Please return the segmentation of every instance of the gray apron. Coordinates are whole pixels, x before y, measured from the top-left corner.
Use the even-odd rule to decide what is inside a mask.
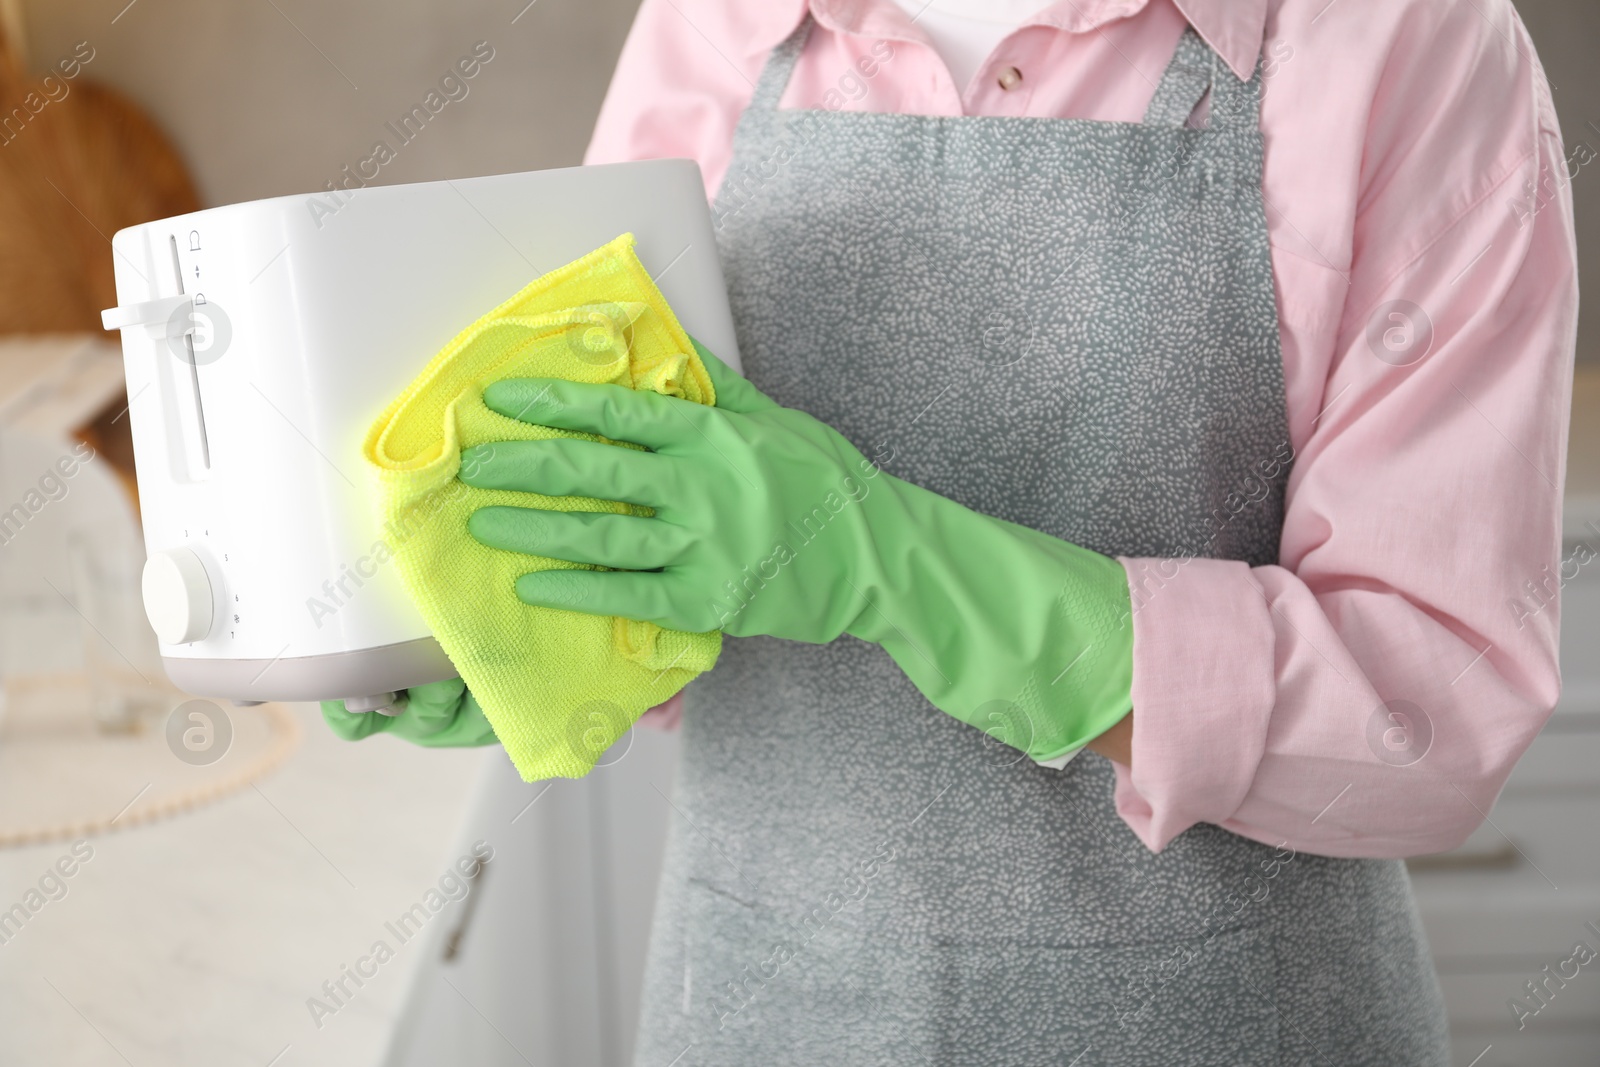
[[[636,1062],[641,1067],[774,1064],[1095,1065],[1445,1065],[1448,1061],[1440,996],[1402,863],[1298,856],[1201,823],[1151,855],[1114,812],[1112,765],[1087,752],[1061,770],[1043,768],[932,707],[880,648],[846,637],[823,647],[763,638],[727,641],[718,667],[688,690],[672,830],[653,930]],[[1217,557],[1270,565],[1278,556],[1288,432],[1272,274],[1260,182],[1259,76],[1241,83],[1192,30],[1185,35],[1142,123],[777,110],[810,22],[772,54],[735,136],[733,163],[716,204],[720,244],[747,376],[781,403],[814,413],[897,475],[976,509],[1112,555]],[[1184,125],[1209,88],[1213,114],[1206,130]]]

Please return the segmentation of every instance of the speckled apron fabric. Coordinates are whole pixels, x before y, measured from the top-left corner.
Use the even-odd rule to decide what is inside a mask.
[[[872,1064],[1408,1067],[1447,1064],[1442,1006],[1402,864],[1300,856],[1199,824],[1153,856],[1115,815],[1111,764],[1087,752],[1061,771],[1042,768],[932,707],[879,648],[847,637],[823,647],[765,639],[729,640],[717,669],[689,688],[673,826],[653,930],[637,1065]],[[734,162],[715,210],[746,373],[762,390],[831,424],[891,472],[977,509],[1114,555],[1223,557],[1264,565],[1277,559],[1283,484],[1287,426],[1273,285],[1260,181],[1259,78],[1240,83],[1194,33],[1186,34],[1142,124],[777,110],[809,24],[773,52],[736,134]],[[1207,129],[1183,125],[1209,87],[1213,103]]]

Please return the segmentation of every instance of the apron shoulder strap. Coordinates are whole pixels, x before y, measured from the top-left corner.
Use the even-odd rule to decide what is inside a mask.
[[[1191,26],[1185,30],[1144,117],[1144,124],[1169,127],[1183,127],[1209,90],[1211,97],[1210,129],[1258,129],[1261,72],[1259,60],[1250,81],[1239,80],[1210,46]]]
[[[808,10],[796,29],[770,53],[764,65],[748,107],[749,111],[775,111],[799,58],[809,38],[813,25],[812,17]]]

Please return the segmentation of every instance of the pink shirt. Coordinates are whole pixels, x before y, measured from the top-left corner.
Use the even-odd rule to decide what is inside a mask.
[[[1293,453],[1279,565],[1255,567],[1232,561],[1124,559],[1135,599],[1133,769],[1118,767],[1117,811],[1139,837],[1155,850],[1201,820],[1263,842],[1334,856],[1404,856],[1453,848],[1480,822],[1558,698],[1556,578],[1577,295],[1569,174],[1595,156],[1585,145],[1564,149],[1545,76],[1509,0],[1060,0],[1006,38],[965,88],[955,85],[924,35],[891,0],[809,0],[818,24],[780,106],[943,115],[1005,115],[1139,121],[1187,22],[1243,77],[1265,49],[1264,174]],[[733,131],[768,52],[800,22],[807,0],[643,0],[586,156],[589,163],[678,156],[697,159],[712,195],[729,163]]]

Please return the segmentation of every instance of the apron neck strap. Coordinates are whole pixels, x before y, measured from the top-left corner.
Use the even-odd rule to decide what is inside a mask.
[[[748,108],[752,111],[775,111],[813,28],[813,18],[808,10],[795,30],[770,53],[763,67]]]
[[[1144,124],[1168,127],[1183,127],[1209,90],[1211,96],[1210,129],[1254,130],[1258,128],[1261,75],[1260,62],[1249,81],[1239,80],[1217,54],[1190,26],[1182,36],[1144,117]]]

